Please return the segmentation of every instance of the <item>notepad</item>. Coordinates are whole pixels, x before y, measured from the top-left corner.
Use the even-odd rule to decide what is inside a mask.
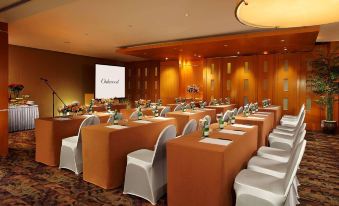
[[[95,115],[82,115],[82,116],[88,118],[86,117],[91,117]]]
[[[195,113],[191,112],[182,112],[185,114],[188,114],[191,115]]]
[[[199,141],[199,142],[211,144],[213,144],[225,146],[229,145],[229,144],[233,142],[229,140],[218,139],[214,138],[205,138]]]
[[[231,126],[235,127],[244,128],[252,128],[255,126],[250,125],[238,124],[234,124]]]
[[[54,118],[55,120],[60,121],[71,120],[71,118],[64,117],[60,117],[58,118]]]
[[[270,112],[256,112],[256,114],[268,114],[268,115],[272,113]]]
[[[109,125],[111,126],[106,126],[107,128],[116,129],[122,129],[129,128],[127,126],[117,125]]]
[[[151,119],[155,120],[167,120],[169,118],[163,117],[155,117]]]
[[[227,134],[242,135],[246,133],[247,132],[232,130],[223,129],[218,132],[222,133]]]
[[[152,123],[151,121],[143,120],[138,120],[133,122],[145,124]]]
[[[252,119],[264,120],[266,118],[258,117],[251,116],[247,118]]]
[[[263,116],[266,117],[270,115],[266,114],[256,114],[258,113],[252,115],[257,116]]]

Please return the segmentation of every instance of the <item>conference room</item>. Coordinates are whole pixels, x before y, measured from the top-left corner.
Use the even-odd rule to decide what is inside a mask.
[[[192,206],[260,206],[339,205],[338,134],[339,104],[339,0],[208,0],[139,1],[135,0],[114,1],[108,0],[0,0],[0,205],[41,205]]]

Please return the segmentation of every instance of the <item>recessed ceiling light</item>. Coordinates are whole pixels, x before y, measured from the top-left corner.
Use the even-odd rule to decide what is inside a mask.
[[[199,58],[201,58],[201,55],[198,55]]]
[[[222,46],[226,47],[229,45],[225,44]]]
[[[168,57],[166,57],[165,60],[168,60]]]
[[[285,40],[283,39],[279,40],[282,42],[285,42]]]
[[[238,51],[237,53],[239,56],[240,52],[240,51]]]
[[[287,51],[287,49],[288,48],[284,47],[284,50]]]
[[[189,13],[185,13],[185,17],[188,17],[189,15]]]
[[[266,51],[264,51],[263,54],[265,54],[265,55],[269,53]]]

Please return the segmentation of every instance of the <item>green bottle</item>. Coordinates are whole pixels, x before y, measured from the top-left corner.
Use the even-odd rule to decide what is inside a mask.
[[[224,121],[223,117],[220,117],[219,120],[219,129],[223,129],[224,127]]]
[[[113,124],[116,125],[118,125],[118,114],[117,110],[115,110],[113,118],[115,118],[113,120]]]
[[[140,106],[138,109],[138,120],[141,120],[142,118],[142,114]]]
[[[232,115],[231,120],[231,124],[235,124],[235,115]]]
[[[208,137],[209,135],[209,126],[207,121],[205,121],[203,131],[203,135],[204,137]]]

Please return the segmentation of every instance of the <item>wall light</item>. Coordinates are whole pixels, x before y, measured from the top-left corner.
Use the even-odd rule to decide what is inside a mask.
[[[242,23],[249,26],[263,28],[284,28],[308,26],[318,25],[339,22],[339,17],[338,13],[339,9],[339,4],[338,0],[264,0],[240,0],[240,1],[235,11],[236,18]]]

